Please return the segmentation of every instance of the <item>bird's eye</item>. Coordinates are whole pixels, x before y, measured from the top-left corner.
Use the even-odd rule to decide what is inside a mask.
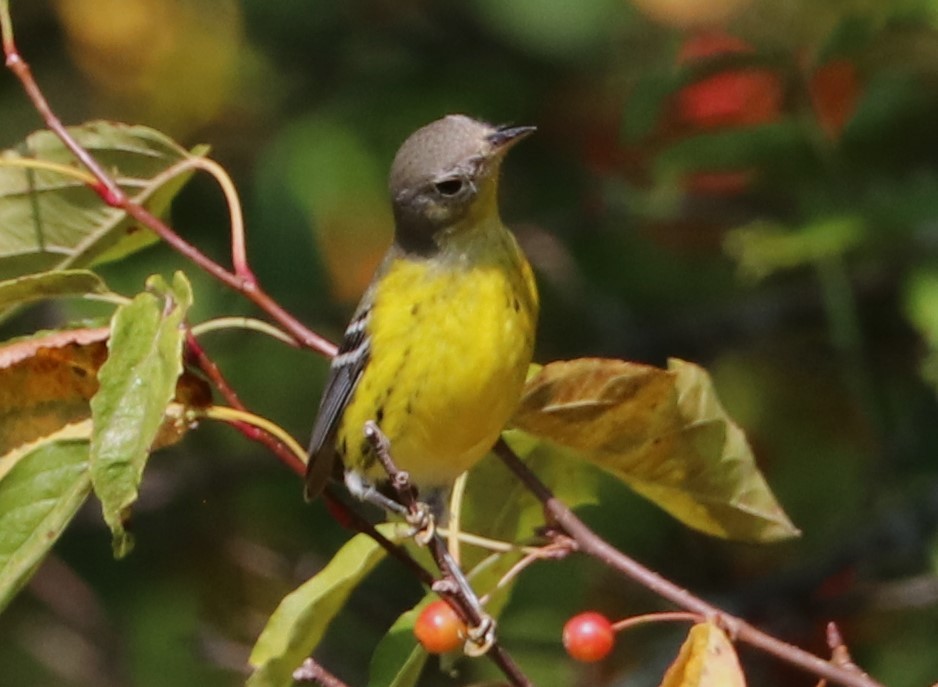
[[[464,184],[464,179],[456,177],[454,178],[446,179],[435,183],[434,187],[439,194],[446,197],[451,197],[457,195],[463,190]]]

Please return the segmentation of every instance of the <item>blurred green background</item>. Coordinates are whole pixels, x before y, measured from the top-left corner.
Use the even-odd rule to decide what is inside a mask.
[[[536,267],[544,301],[537,360],[604,355],[657,364],[675,355],[707,366],[728,409],[748,432],[768,481],[804,536],[792,544],[754,547],[715,540],[688,530],[615,483],[602,482],[601,505],[584,510],[587,520],[627,553],[781,637],[823,654],[825,622],[837,620],[858,663],[888,685],[913,687],[938,682],[938,404],[938,1],[788,0],[471,0],[449,2],[373,0],[11,0],[19,46],[60,117],[69,124],[100,118],[148,124],[189,146],[204,142],[236,179],[245,206],[251,262],[268,291],[318,331],[336,339],[391,234],[384,178],[396,147],[412,130],[450,111],[540,127],[537,135],[513,152],[504,172],[502,208]],[[347,537],[318,504],[304,505],[298,480],[262,449],[223,427],[207,426],[151,460],[132,524],[138,546],[127,560],[115,561],[96,504],[89,504],[28,587],[0,619],[0,684],[15,685],[233,685],[243,682],[247,651],[281,597],[320,567]],[[570,664],[558,646],[562,624],[571,613],[593,606],[616,618],[658,607],[652,596],[587,560],[536,565],[523,579],[502,622],[504,642],[540,685],[656,684],[681,641],[680,630],[640,629],[621,638],[614,657],[589,670]],[[326,362],[250,333],[215,333],[203,342],[249,405],[305,440],[317,402]],[[365,684],[367,659],[381,632],[422,594],[413,580],[389,562],[356,594],[317,655],[351,685]],[[150,273],[186,269],[196,288],[195,320],[254,311],[162,246],[102,270],[112,288],[132,295]],[[227,258],[226,208],[211,181],[199,177],[177,199],[171,220],[178,231],[221,261]],[[0,79],[2,146],[11,147],[41,124],[11,74]],[[24,314],[4,327],[8,336],[106,312],[89,305],[58,304]],[[816,681],[742,648],[752,685],[813,685]],[[466,684],[492,674],[486,661],[461,664],[456,679],[428,671],[425,684]]]

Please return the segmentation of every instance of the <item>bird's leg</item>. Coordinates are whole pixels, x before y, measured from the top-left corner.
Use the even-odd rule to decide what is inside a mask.
[[[364,428],[365,436],[372,446],[378,459],[389,475],[392,486],[406,505],[406,520],[415,528],[414,539],[419,545],[428,545],[443,575],[432,587],[436,592],[455,596],[462,601],[468,627],[465,651],[467,655],[478,656],[485,654],[494,644],[496,623],[492,617],[483,610],[482,605],[458,564],[450,554],[445,543],[436,531],[432,508],[426,503],[419,501],[417,491],[411,483],[407,472],[399,469],[394,463],[390,453],[390,442],[374,421],[368,421]],[[402,504],[392,501],[397,508],[393,512],[401,512]]]
[[[346,471],[344,479],[347,489],[354,497],[363,502],[369,503],[381,509],[408,518],[410,511],[404,505],[382,493],[369,482],[353,471]]]
[[[432,589],[438,593],[457,594],[467,605],[467,639],[463,651],[470,656],[482,656],[492,647],[496,640],[496,622],[485,610],[458,563],[453,559],[441,537],[435,531],[432,536],[431,546],[435,557],[440,561],[444,578],[434,583]]]
[[[413,537],[420,546],[425,546],[435,534],[435,520],[429,506],[419,500],[417,490],[412,484],[408,473],[398,468],[391,457],[390,450],[390,442],[375,422],[367,421],[364,427],[365,438],[372,446],[378,459],[388,474],[392,488],[398,494],[403,505],[382,495],[380,496],[396,505],[390,511],[403,515],[405,519],[414,529]]]

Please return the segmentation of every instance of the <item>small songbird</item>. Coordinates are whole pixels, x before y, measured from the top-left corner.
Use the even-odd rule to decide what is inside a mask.
[[[516,407],[532,356],[538,311],[538,297],[532,271],[513,235],[501,222],[497,204],[499,172],[505,153],[535,127],[498,127],[461,115],[449,115],[417,130],[400,147],[391,166],[389,185],[395,222],[395,238],[356,310],[332,364],[312,433],[306,479],[307,499],[319,495],[341,461],[349,490],[361,499],[388,478],[363,430],[373,420],[388,439],[393,461],[422,493],[447,490],[458,476],[480,460],[492,447]]]

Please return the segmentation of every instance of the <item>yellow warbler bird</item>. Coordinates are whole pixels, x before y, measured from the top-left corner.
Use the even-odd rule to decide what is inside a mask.
[[[390,442],[390,453],[397,467],[408,472],[413,484],[427,494],[448,489],[456,478],[488,453],[517,405],[532,355],[539,302],[532,272],[512,233],[501,223],[497,203],[498,176],[503,157],[510,147],[533,131],[535,127],[498,127],[461,115],[449,115],[416,131],[400,147],[391,166],[389,185],[395,221],[395,238],[348,325],[323,393],[312,434],[306,480],[307,498],[318,496],[341,460],[350,492],[363,499],[388,478],[364,434],[365,422],[374,421]]]

